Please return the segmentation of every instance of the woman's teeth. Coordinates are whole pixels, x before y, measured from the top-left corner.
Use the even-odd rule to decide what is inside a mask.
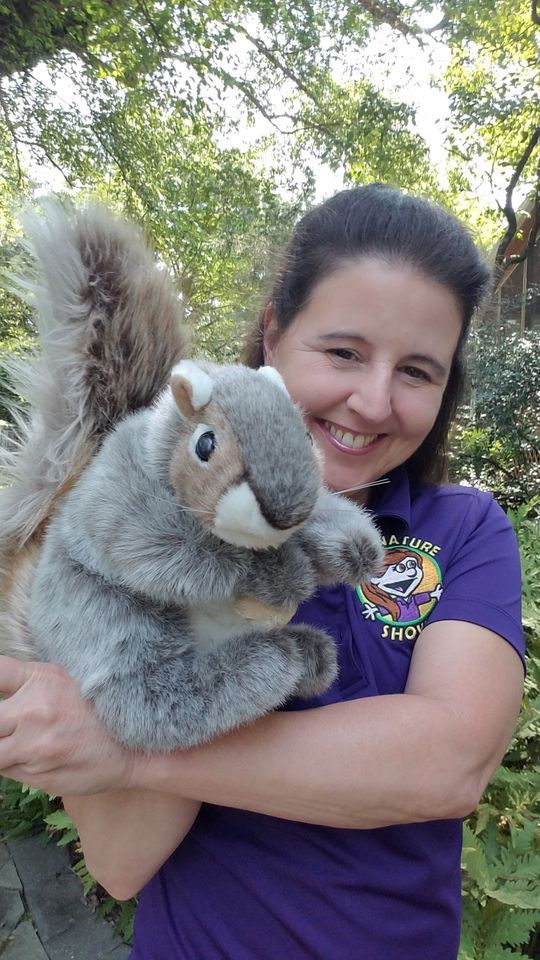
[[[324,426],[341,445],[354,449],[360,449],[370,444],[376,439],[377,435],[368,435],[354,434],[343,431],[328,421],[324,421]]]

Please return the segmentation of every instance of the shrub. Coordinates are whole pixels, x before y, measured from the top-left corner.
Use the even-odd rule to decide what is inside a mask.
[[[502,960],[511,956],[540,958],[540,520],[534,516],[539,499],[510,512],[520,543],[523,567],[523,619],[527,640],[527,673],[523,703],[514,738],[501,766],[490,783],[479,806],[464,826],[463,871],[463,928],[460,960]]]
[[[452,437],[451,454],[451,476],[457,483],[464,480],[492,491],[503,505],[511,506],[528,501],[540,488],[540,331],[498,339],[492,328],[480,328],[472,337],[469,356],[470,390],[467,402],[463,405]]]

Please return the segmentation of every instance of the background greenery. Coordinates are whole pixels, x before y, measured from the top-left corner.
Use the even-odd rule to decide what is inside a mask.
[[[237,356],[241,327],[258,310],[280,247],[299,215],[319,196],[339,185],[380,179],[438,200],[467,221],[476,239],[506,267],[501,240],[514,234],[523,198],[538,206],[539,110],[536,0],[354,0],[288,0],[106,0],[0,0],[0,274],[22,269],[16,214],[20,206],[52,188],[73,197],[98,197],[141,222],[176,283],[199,350],[224,361]],[[529,645],[526,695],[516,736],[504,763],[466,827],[463,861],[464,924],[461,960],[494,960],[515,955],[540,958],[539,742],[540,738],[540,541],[538,492],[540,488],[540,334],[531,329],[503,338],[494,311],[474,333],[471,346],[471,388],[456,425],[452,450],[452,478],[493,489],[512,517],[521,543],[524,567],[524,613]],[[46,825],[64,843],[75,843],[73,828],[54,800],[5,780],[1,787],[2,832],[11,835]],[[0,351],[26,351],[34,338],[30,309],[0,286]],[[423,128],[420,86],[443,106],[432,135]],[[108,899],[101,906],[111,910],[128,937],[133,906],[118,907]],[[82,859],[75,853],[76,868],[88,892],[93,886]],[[7,418],[5,386],[0,380],[0,418]],[[426,64],[420,80],[412,61]],[[433,150],[435,133],[445,151]]]

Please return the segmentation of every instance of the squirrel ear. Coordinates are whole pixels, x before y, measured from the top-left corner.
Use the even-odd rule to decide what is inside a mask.
[[[170,384],[173,396],[180,411],[185,418],[189,417],[196,411],[200,410],[207,405],[211,398],[213,386],[211,377],[195,363],[189,360],[183,360],[174,366],[171,373]]]
[[[289,394],[287,388],[283,379],[277,369],[269,365],[266,365],[259,368],[257,372],[263,375],[280,387],[288,396]]]

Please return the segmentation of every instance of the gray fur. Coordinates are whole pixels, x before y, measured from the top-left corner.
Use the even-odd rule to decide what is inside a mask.
[[[188,444],[191,429],[167,389],[154,404],[119,420],[54,509],[39,551],[31,594],[29,622],[37,657],[63,664],[77,680],[111,733],[130,747],[164,750],[197,745],[282,705],[292,695],[312,696],[325,690],[336,676],[336,650],[327,634],[309,626],[279,626],[321,583],[356,582],[374,573],[383,557],[378,535],[365,510],[321,488],[318,465],[300,412],[277,383],[241,366],[202,365],[213,379],[212,401],[231,427],[241,458],[227,483],[248,484],[265,520],[289,536],[280,546],[264,550],[235,546],[212,533],[212,516],[196,509],[171,482],[171,462],[198,470]],[[86,353],[71,343],[69,362],[83,380],[93,372]],[[21,470],[10,494],[14,505],[33,480]],[[200,484],[222,482],[200,464]],[[58,397],[59,417],[66,417],[73,399]],[[212,415],[211,403],[194,418],[205,424]],[[70,322],[70,310],[56,312],[57,323]],[[255,601],[253,616],[237,603]],[[9,527],[0,515],[0,539]],[[127,370],[118,372],[123,383],[130,376]],[[114,297],[108,306],[113,326]]]
[[[298,464],[309,462],[311,442],[303,425],[299,428],[298,412],[285,392],[265,377],[247,378],[243,367],[231,365],[223,368],[214,388],[215,399],[226,410],[229,421],[242,449],[250,486],[256,491],[263,515],[274,526],[280,526],[280,514],[285,513],[291,523],[301,523],[306,519],[316,498],[321,483],[314,469],[298,470]],[[292,501],[292,496],[297,498],[296,506]],[[265,451],[265,457],[260,456],[261,449]],[[272,469],[272,452],[274,456],[274,469]],[[256,424],[253,414],[257,410]]]

